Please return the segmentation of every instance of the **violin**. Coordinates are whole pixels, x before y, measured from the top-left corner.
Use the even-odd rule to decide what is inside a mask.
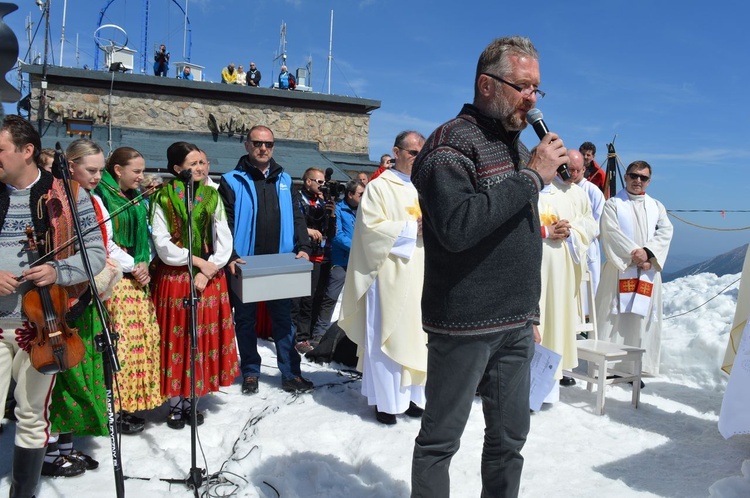
[[[28,320],[34,324],[38,333],[31,343],[30,358],[32,366],[41,373],[50,375],[65,371],[75,366],[82,360],[85,353],[85,347],[76,329],[68,326],[64,318],[68,311],[69,303],[69,297],[67,292],[63,287],[55,284],[42,287],[34,287],[25,293],[22,299],[22,309]],[[27,226],[25,232],[27,236],[28,248],[33,260],[38,260],[39,254],[38,245],[43,245],[42,239],[37,244],[31,226]]]

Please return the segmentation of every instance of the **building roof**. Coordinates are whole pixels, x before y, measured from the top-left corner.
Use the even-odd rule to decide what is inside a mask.
[[[366,154],[359,154],[325,151],[321,153],[329,160],[341,169],[345,171],[364,171],[372,174],[379,166],[379,163],[371,161]]]
[[[326,110],[364,114],[380,108],[381,102],[377,100],[309,92],[282,90],[270,88],[241,86],[201,81],[192,81],[166,77],[127,73],[87,70],[54,66],[47,66],[46,78],[50,84],[72,85],[83,87],[109,89],[115,84],[118,91],[130,91],[155,95],[166,94],[194,98],[197,91],[206,96],[226,102],[237,102],[284,106],[295,108]],[[34,79],[39,79],[43,73],[43,66],[36,64],[22,64],[21,71],[29,74]]]
[[[211,165],[211,176],[217,176],[234,169],[240,157],[247,153],[244,147],[244,137],[240,135],[230,137],[225,134],[213,135],[209,133],[192,133],[168,131],[140,130],[128,128],[113,128],[111,145],[108,144],[108,133],[106,127],[94,126],[91,138],[101,146],[107,154],[121,146],[129,146],[138,150],[144,157],[148,171],[156,172],[167,175],[166,149],[175,141],[185,141],[193,143],[206,152]],[[280,139],[276,139],[273,158],[294,178],[299,180],[307,168],[316,167],[325,171],[328,167],[333,170],[332,179],[339,181],[347,181],[350,177],[336,164],[319,151],[317,143]],[[54,148],[58,141],[63,150],[79,136],[67,136],[65,124],[52,123],[42,138],[43,147]]]

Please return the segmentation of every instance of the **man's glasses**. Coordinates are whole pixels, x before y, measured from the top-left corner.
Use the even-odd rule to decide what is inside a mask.
[[[310,178],[311,181],[317,183],[319,185],[324,185],[326,183],[325,180],[315,179]]]
[[[418,155],[419,151],[417,150],[410,150],[402,148],[403,147],[396,146],[397,148],[406,152],[412,157],[416,157]]]
[[[273,149],[274,145],[274,141],[251,141],[253,147],[257,148],[261,148],[264,144],[267,149]]]
[[[649,181],[650,177],[645,175],[641,175],[634,173],[627,173],[627,176],[633,180],[639,180],[645,183]]]
[[[520,93],[525,97],[529,97],[533,94],[535,94],[537,98],[545,98],[546,93],[536,88],[532,85],[525,88],[515,84],[507,81],[497,76],[487,73],[482,73],[482,74],[505,84],[509,86],[515,90]]]

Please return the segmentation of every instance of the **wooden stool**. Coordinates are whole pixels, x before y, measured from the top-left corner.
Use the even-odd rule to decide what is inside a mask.
[[[644,349],[598,340],[593,291],[588,270],[583,268],[582,280],[588,296],[589,322],[582,318],[581,322],[577,328],[577,333],[586,333],[588,338],[576,341],[578,358],[588,362],[588,369],[586,374],[574,371],[565,371],[565,375],[587,382],[588,391],[593,391],[593,385],[597,384],[597,398],[596,413],[600,415],[604,414],[605,392],[607,385],[629,382],[633,382],[632,403],[636,409],[640,400],[642,356],[645,351]],[[614,367],[624,362],[632,362],[634,374],[621,369],[615,370]],[[579,292],[579,316],[584,317],[585,313],[582,304],[581,294]]]
[[[632,403],[636,409],[639,403],[641,384],[641,374],[642,356],[645,350],[640,348],[631,347],[594,339],[577,340],[578,358],[588,361],[588,370],[586,374],[573,371],[565,371],[567,375],[587,382],[587,389],[591,392],[595,383],[597,387],[597,396],[596,413],[600,415],[604,414],[605,390],[607,385],[629,382],[633,382]],[[619,369],[614,369],[622,362],[632,362],[634,374]],[[620,377],[614,378],[615,375]]]

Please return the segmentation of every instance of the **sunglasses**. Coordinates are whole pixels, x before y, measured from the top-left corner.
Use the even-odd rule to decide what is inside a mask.
[[[273,149],[274,145],[274,141],[251,141],[253,147],[257,148],[261,148],[264,144],[265,145],[267,149]]]
[[[322,185],[326,183],[325,180],[316,179],[312,179],[312,177],[310,180],[318,184],[318,185]]]
[[[628,173],[627,176],[633,180],[639,180],[645,183],[649,181],[650,177],[645,175],[641,175],[634,173]]]
[[[412,157],[416,157],[418,155],[419,151],[415,150],[410,150],[402,148],[403,147],[396,146],[397,148],[406,152]]]

